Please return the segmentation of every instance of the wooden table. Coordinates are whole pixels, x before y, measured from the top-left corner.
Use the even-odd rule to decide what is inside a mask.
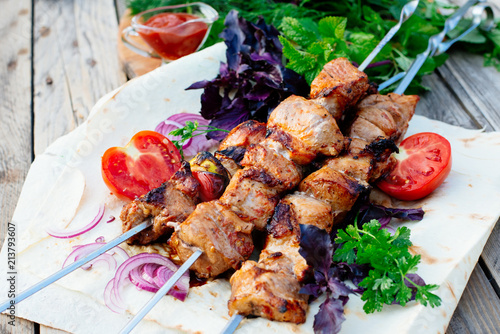
[[[128,78],[118,62],[116,40],[119,13],[123,13],[123,3],[111,0],[99,1],[69,0],[54,1],[46,0],[2,0],[0,15],[0,120],[0,246],[5,236],[7,223],[11,218],[27,173],[33,159],[57,138],[71,131],[85,120],[91,108],[101,96],[126,82]],[[483,57],[454,50],[445,65],[423,82],[433,90],[424,95],[418,107],[417,113],[435,119],[467,128],[500,131],[500,73],[493,68],[482,67]],[[477,333],[500,332],[500,223],[497,223],[465,290],[446,333]],[[0,319],[0,333],[55,333],[60,331],[21,319],[16,319],[16,328],[7,324],[8,318],[2,315]],[[490,166],[499,170],[500,166]]]

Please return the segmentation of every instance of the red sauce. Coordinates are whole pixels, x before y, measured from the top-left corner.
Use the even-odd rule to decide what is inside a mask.
[[[203,22],[196,22],[190,23],[180,26],[179,25],[185,22],[199,18],[197,16],[184,13],[160,13],[149,18],[143,25],[161,29],[161,31],[155,31],[143,29],[138,29],[138,32],[145,41],[163,58],[170,60],[174,60],[195,52],[204,38],[208,28],[207,24]]]

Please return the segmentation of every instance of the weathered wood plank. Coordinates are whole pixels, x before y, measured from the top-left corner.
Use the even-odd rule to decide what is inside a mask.
[[[7,225],[11,218],[32,159],[31,138],[31,124],[32,120],[31,109],[31,57],[32,53],[31,44],[32,33],[31,28],[31,1],[27,0],[2,1],[0,15],[0,46],[0,75],[0,133],[2,137],[0,144],[0,246],[3,244]],[[0,333],[34,333],[34,323],[21,319],[15,318],[15,326],[9,325],[10,317],[1,314],[0,319]],[[7,296],[1,296],[2,301]]]
[[[98,99],[127,80],[119,64],[116,45],[117,21],[114,1],[81,1],[77,0],[51,1],[40,0],[35,2],[35,38],[34,109],[35,116],[34,147],[35,154],[40,153],[58,137],[67,133],[83,122]],[[40,325],[40,333],[49,334],[58,334],[64,332]]]
[[[496,83],[500,83],[500,73],[492,67],[483,67],[483,57],[480,55],[475,55],[458,50],[455,50],[451,55],[447,62],[438,70],[444,81],[448,83],[460,102],[464,105],[468,112],[479,124],[480,128],[484,128],[488,131],[496,130],[500,130],[500,106],[497,99],[500,95],[500,86]]]
[[[423,78],[423,84],[431,89],[430,91],[423,94],[419,103],[418,102],[416,113],[432,119],[438,120],[446,123],[455,125],[470,129],[478,129],[478,124],[471,119],[464,105],[456,98],[456,94],[449,89],[449,85],[437,74],[433,74]],[[454,78],[450,78],[450,80],[454,80]]]
[[[106,93],[118,87],[127,80],[120,68],[116,51],[116,38],[117,24],[114,0],[100,1],[53,1],[37,0],[35,4],[35,66],[34,81],[35,97],[34,101],[35,123],[34,137],[35,154],[41,153],[50,143],[60,136],[70,131],[86,119],[92,106]]]
[[[500,219],[496,225],[491,234],[487,243],[486,244],[482,254],[482,258],[497,286],[498,288],[500,285]]]
[[[463,294],[446,333],[449,334],[480,333],[497,333],[500,328],[500,302],[496,294],[493,290],[479,264],[473,272],[469,282]]]

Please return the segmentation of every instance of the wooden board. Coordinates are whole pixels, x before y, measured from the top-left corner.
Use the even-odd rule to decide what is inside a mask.
[[[149,72],[161,66],[161,60],[159,59],[143,57],[126,47],[121,38],[122,32],[126,27],[130,26],[130,24],[132,17],[128,8],[123,14],[120,19],[118,37],[117,35],[118,43],[118,55],[124,70],[129,78],[133,78]],[[136,38],[135,40],[138,44],[147,45],[141,38]]]
[[[0,143],[0,244],[1,247],[7,234],[7,225],[12,216],[27,173],[32,161],[32,136],[31,125],[32,121],[31,104],[31,57],[32,53],[31,42],[31,26],[32,12],[31,1],[27,0],[2,2],[2,10],[0,10],[0,44],[4,47],[0,49],[0,132],[2,139]],[[35,323],[18,318],[14,320],[15,327],[10,324],[11,318],[5,315],[0,315],[0,333],[34,333]],[[6,279],[6,273],[2,273],[2,279]],[[3,294],[1,300],[7,297]]]

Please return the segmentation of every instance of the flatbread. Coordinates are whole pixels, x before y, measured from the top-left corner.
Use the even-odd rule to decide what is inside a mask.
[[[199,112],[201,90],[184,91],[194,81],[216,77],[220,61],[225,60],[225,45],[219,44],[179,60],[131,81],[103,97],[93,109],[87,121],[71,133],[57,140],[42,154],[36,158],[29,172],[12,220],[17,226],[17,292],[21,291],[58,270],[74,246],[93,242],[102,235],[108,241],[121,233],[121,220],[105,223],[109,216],[118,217],[123,203],[111,195],[100,176],[100,158],[106,149],[113,146],[124,146],[137,131],[153,128],[169,115],[181,112]],[[412,302],[406,307],[386,306],[381,313],[366,315],[362,310],[362,300],[352,296],[346,307],[346,319],[341,333],[357,333],[368,330],[372,333],[421,333],[444,332],[488,237],[500,214],[500,175],[494,166],[500,166],[500,134],[463,129],[415,115],[407,135],[424,131],[436,132],[446,137],[452,145],[453,165],[450,175],[443,185],[427,198],[417,202],[400,203],[408,207],[423,206],[426,216],[420,223],[403,223],[412,229],[413,251],[422,255],[419,273],[427,282],[441,285],[437,293],[443,300],[443,306],[432,309]],[[153,295],[129,285],[125,290],[126,314],[115,314],[104,305],[103,290],[115,273],[98,264],[90,270],[78,270],[17,305],[16,316],[74,333],[117,333]],[[202,286],[192,288],[185,303],[166,296],[143,320],[134,333],[219,333],[229,319],[227,305],[231,287],[227,280],[219,279]],[[313,318],[322,299],[312,304],[306,324],[298,325],[270,321],[260,318],[244,320],[237,333],[312,333]],[[97,213],[99,205],[104,203],[106,207],[103,221],[94,230],[73,239],[55,239],[44,232],[48,226],[65,227],[72,230],[87,224]],[[2,272],[7,273],[6,246],[4,242],[0,263]],[[0,280],[1,295],[7,296],[7,281]]]

